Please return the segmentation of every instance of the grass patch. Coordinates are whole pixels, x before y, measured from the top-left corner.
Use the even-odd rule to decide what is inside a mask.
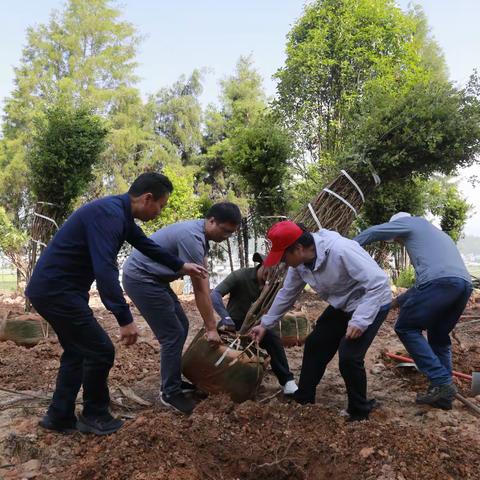
[[[17,286],[17,277],[15,273],[0,273],[0,292],[7,292],[9,293],[15,291]]]

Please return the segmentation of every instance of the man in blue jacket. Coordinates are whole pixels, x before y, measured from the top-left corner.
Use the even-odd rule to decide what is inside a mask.
[[[427,376],[430,382],[430,387],[426,393],[417,395],[416,403],[425,404],[444,409],[450,409],[457,390],[453,383],[452,372],[452,360],[450,335],[466,305],[472,290],[471,278],[456,246],[452,239],[425,219],[420,217],[413,217],[405,212],[400,212],[392,216],[389,222],[371,227],[354,238],[361,246],[377,241],[396,241],[406,247],[411,262],[416,272],[416,285],[393,301],[392,306],[400,305],[400,312],[395,328],[396,333],[414,360],[419,370]],[[423,330],[427,331],[428,341],[423,335]]]
[[[132,184],[127,194],[107,197],[86,204],[71,215],[50,242],[38,261],[26,290],[26,294],[37,311],[54,329],[64,350],[60,362],[55,391],[47,413],[40,423],[43,428],[66,433],[76,430],[101,435],[113,433],[121,427],[123,422],[109,414],[110,400],[107,379],[114,360],[114,347],[109,337],[96,320],[88,304],[90,288],[94,280],[105,307],[114,314],[120,327],[121,338],[127,346],[136,343],[138,332],[120,286],[116,255],[125,241],[155,260],[167,265],[178,273],[204,277],[206,270],[200,266],[184,262],[146,237],[141,229],[134,223],[135,218],[146,221],[156,218],[166,204],[174,186],[166,176],[154,172],[141,174]],[[83,412],[77,420],[75,414],[75,401],[81,385],[83,388]]]

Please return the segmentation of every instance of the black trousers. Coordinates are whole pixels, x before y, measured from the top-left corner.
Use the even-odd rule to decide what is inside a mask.
[[[69,294],[46,299],[30,298],[32,304],[40,315],[52,326],[64,351],[61,357],[54,395],[48,410],[48,414],[52,419],[60,421],[73,421],[75,417],[75,403],[80,387],[83,386],[83,413],[85,417],[94,418],[108,415],[110,400],[107,382],[109,373],[114,361],[114,347],[108,335],[98,323],[88,305],[88,299],[81,295]]]
[[[294,379],[294,375],[290,371],[287,357],[286,356],[285,350],[278,333],[271,330],[267,330],[263,339],[259,344],[260,348],[265,349],[270,357],[270,365],[281,386],[283,386],[289,381]],[[240,321],[234,321],[237,331],[241,328],[243,323],[243,319]]]
[[[380,327],[388,314],[388,309],[382,309],[377,315],[374,321],[359,338],[351,340],[344,338],[352,313],[347,313],[329,306],[319,318],[313,330],[306,340],[299,383],[299,388],[295,395],[296,399],[304,403],[315,403],[316,388],[323,376],[327,365],[338,350],[339,356],[339,368],[345,383],[348,397],[348,414],[368,414],[372,406],[367,399],[367,381],[364,363],[365,355]]]

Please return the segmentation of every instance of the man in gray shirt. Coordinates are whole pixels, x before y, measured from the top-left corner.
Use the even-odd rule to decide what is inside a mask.
[[[188,320],[174,292],[170,287],[170,282],[182,277],[166,266],[152,261],[135,249],[123,266],[123,285],[127,294],[135,304],[155,334],[161,346],[161,403],[185,414],[189,414],[193,411],[195,404],[191,398],[185,395],[185,390],[192,390],[193,386],[181,381],[181,356],[188,332]],[[241,221],[241,212],[235,204],[223,201],[212,206],[204,219],[185,221],[170,225],[159,230],[150,237],[154,242],[162,245],[167,251],[178,256],[183,261],[205,266],[209,249],[208,241],[221,242],[231,236],[237,229]],[[207,340],[214,345],[221,342],[216,326],[216,321],[210,295],[209,282],[208,278],[191,278],[197,307],[204,321]]]
[[[262,317],[260,325],[253,328],[250,333],[255,340],[261,341],[267,330],[272,328],[293,305],[299,295],[307,284],[330,305],[319,318],[312,332],[306,340],[298,389],[294,394],[295,401],[302,404],[315,403],[316,388],[322,377],[328,364],[338,351],[340,370],[347,388],[349,421],[366,420],[376,401],[367,399],[367,382],[364,360],[367,351],[387,315],[391,300],[391,293],[387,275],[359,245],[335,232],[323,229],[316,233],[310,233],[291,221],[283,221],[274,225],[267,234],[272,244],[270,252],[263,264],[268,267],[284,261],[289,268],[283,285],[266,315]]]
[[[416,273],[416,285],[394,300],[394,305],[400,305],[400,312],[395,328],[396,332],[415,362],[420,371],[428,377],[431,385],[426,393],[417,395],[417,403],[430,405],[444,409],[451,409],[453,399],[457,391],[452,379],[452,360],[450,335],[465,307],[472,290],[471,278],[456,246],[452,239],[425,219],[420,217],[413,217],[404,211],[391,217],[390,222],[371,227],[354,238],[361,246],[377,241],[396,241],[405,246]],[[428,341],[423,335],[423,330],[427,331]]]

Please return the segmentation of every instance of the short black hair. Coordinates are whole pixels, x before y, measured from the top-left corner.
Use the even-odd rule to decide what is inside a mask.
[[[235,225],[239,225],[241,223],[242,219],[241,213],[239,208],[236,204],[229,202],[222,202],[212,205],[206,214],[206,219],[212,218],[212,217],[220,223],[231,223]]]
[[[301,236],[291,245],[286,249],[286,251],[291,252],[294,250],[296,245],[299,244],[305,247],[308,247],[314,244],[314,240],[313,236],[307,229],[304,224],[300,223],[295,224],[301,228],[303,232]]]
[[[173,189],[173,185],[167,176],[154,172],[146,172],[137,177],[128,190],[128,194],[134,197],[138,197],[146,193],[151,193],[156,201],[168,193],[172,193]]]

